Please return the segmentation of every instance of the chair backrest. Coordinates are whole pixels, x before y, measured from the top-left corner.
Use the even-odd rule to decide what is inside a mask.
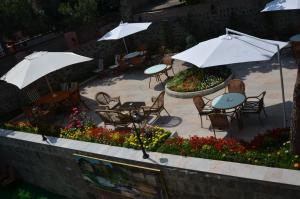
[[[230,93],[240,93],[245,94],[245,85],[243,81],[239,79],[233,79],[229,81],[227,86],[229,94]]]
[[[143,44],[139,45],[139,46],[137,50],[140,51],[145,51],[147,49],[145,45],[146,44]]]
[[[32,88],[34,89],[31,89],[27,91],[26,90],[26,94],[30,101],[33,102],[37,101],[40,97],[40,95],[37,90],[38,89]]]
[[[127,124],[131,122],[131,116],[127,114],[124,114],[118,111],[112,110],[98,110],[95,112],[99,115],[103,122],[108,123],[106,124],[111,124],[118,125]]]
[[[111,100],[111,98],[107,93],[103,92],[100,92],[95,95],[95,100],[96,100],[98,104],[105,105],[109,104]]]
[[[173,62],[173,59],[169,56],[165,56],[164,58],[163,56],[162,62],[163,64],[170,65],[172,66]]]
[[[197,95],[199,96],[194,96],[193,99],[194,104],[196,107],[199,113],[202,112],[203,108],[205,107],[205,103],[202,97],[203,96]]]
[[[230,128],[230,124],[228,118],[225,114],[219,113],[212,113],[208,115],[211,122],[212,127],[215,129],[219,129],[223,130],[228,129]]]
[[[151,107],[152,108],[156,109],[160,109],[164,107],[164,99],[165,91],[162,91],[154,101]]]
[[[259,107],[258,107],[260,111],[264,106],[264,98],[266,94],[266,91],[264,91],[259,95],[257,97],[259,101],[259,105],[258,103]]]
[[[165,46],[160,46],[159,48],[159,52],[160,56],[164,56],[166,48]]]
[[[132,57],[134,58],[130,59],[131,64],[133,64],[135,66],[141,65],[143,62],[143,61],[142,57]]]

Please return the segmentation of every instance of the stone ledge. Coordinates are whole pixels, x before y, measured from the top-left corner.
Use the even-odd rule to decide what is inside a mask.
[[[138,150],[93,143],[52,137],[47,136],[49,141],[48,142],[42,141],[41,135],[27,133],[0,129],[0,145],[7,146],[11,145],[11,142],[20,141],[15,143],[13,147],[25,147],[29,144],[40,144],[53,147],[58,150],[48,150],[53,153],[54,153],[58,156],[66,156],[67,159],[68,154],[77,153],[88,153],[101,156],[120,159],[122,161],[128,161],[135,162],[138,164],[146,164],[151,167],[162,169],[167,168],[177,168],[192,171],[209,173],[206,175],[221,175],[216,177],[222,178],[224,176],[269,182],[296,186],[295,188],[300,190],[300,172],[295,170],[268,167],[245,164],[215,160],[190,157],[185,157],[176,155],[157,153],[159,152],[149,152],[150,159],[142,159],[142,152]],[[63,153],[57,154],[57,152],[62,150],[66,150],[70,153]],[[47,151],[38,151],[41,153]],[[26,142],[28,143],[22,143],[22,141]],[[45,147],[40,147],[41,149]]]
[[[167,87],[167,83],[165,86],[165,90],[168,95],[172,97],[179,98],[191,98],[198,95],[202,95],[203,96],[211,94],[223,88],[227,85],[228,81],[233,78],[233,74],[231,74],[225,81],[220,84],[216,86],[215,87],[200,91],[188,92],[179,92],[173,91],[168,88]]]

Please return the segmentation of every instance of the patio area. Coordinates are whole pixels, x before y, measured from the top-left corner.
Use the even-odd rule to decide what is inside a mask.
[[[283,126],[282,100],[281,95],[279,69],[276,58],[274,58],[270,61],[264,62],[236,64],[228,67],[231,68],[235,78],[243,80],[246,86],[246,96],[256,96],[266,90],[265,103],[266,111],[268,116],[265,120],[263,116],[263,124],[260,123],[257,115],[244,115],[243,120],[244,126],[240,131],[235,120],[232,124],[232,128],[229,132],[217,131],[217,137],[234,137],[240,139],[249,140],[259,133],[263,133],[267,129],[269,129]],[[96,109],[97,105],[94,99],[96,92],[105,92],[114,97],[120,95],[122,103],[130,101],[142,101],[151,104],[151,97],[159,94],[164,88],[160,83],[152,80],[151,84],[151,88],[148,87],[149,77],[143,74],[144,69],[134,69],[118,76],[111,76],[103,78],[98,78],[90,82],[85,86],[81,88],[81,95],[83,99],[92,110]],[[196,108],[193,103],[192,99],[182,99],[170,97],[166,93],[165,98],[165,107],[171,116],[169,117],[163,110],[161,117],[155,121],[151,119],[148,124],[155,125],[177,132],[180,136],[187,137],[191,135],[206,136],[213,136],[213,132],[210,126],[210,120],[203,117],[203,128],[201,128],[200,119]],[[287,118],[289,122],[291,110],[293,90],[296,77],[296,72],[297,68],[289,50],[285,50],[282,54],[283,73],[285,88]],[[186,64],[180,61],[175,60],[173,67],[176,73],[187,68]],[[224,93],[224,88],[206,97],[211,99]],[[104,125],[96,114],[92,114],[99,127]]]

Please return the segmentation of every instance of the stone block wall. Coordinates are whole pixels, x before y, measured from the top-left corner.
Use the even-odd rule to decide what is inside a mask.
[[[260,12],[268,1],[266,0],[207,0],[199,4],[187,6],[173,7],[167,9],[151,12],[153,11],[136,14],[133,17],[134,21],[153,21],[153,26],[140,37],[147,40],[148,43],[155,41],[161,42],[162,35],[160,31],[156,31],[161,29],[162,23],[166,23],[171,30],[168,33],[174,43],[180,43],[184,42],[187,35],[191,34],[196,38],[198,42],[206,40],[225,33],[225,29],[226,27],[250,34],[271,39],[287,40],[291,36],[298,33],[300,29],[300,10],[263,13]]]
[[[96,198],[107,199],[117,199],[122,197],[90,187],[83,181],[78,167],[73,158],[74,153],[130,164],[152,168],[161,170],[167,191],[170,199],[184,198],[223,199],[291,199],[300,197],[300,171],[282,169],[219,161],[196,158],[178,156],[158,153],[150,153],[150,159],[142,159],[142,151],[91,143],[48,137],[48,142],[43,142],[41,136],[32,134],[2,130],[0,128],[0,164],[8,164],[16,168],[22,177],[27,181],[48,190],[68,197],[74,199],[92,199]]]

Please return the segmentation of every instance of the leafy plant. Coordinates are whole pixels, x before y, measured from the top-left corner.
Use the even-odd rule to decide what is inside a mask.
[[[21,121],[19,122],[15,122],[5,123],[3,127],[3,128],[11,130],[27,132],[34,133],[34,134],[38,133],[38,128],[34,126],[32,126],[29,122],[25,121]]]
[[[188,92],[204,90],[215,86],[223,82],[230,74],[231,73],[229,69],[225,67],[216,67],[204,69],[194,67],[180,72],[167,82],[167,84],[168,88],[174,91],[181,92]]]

